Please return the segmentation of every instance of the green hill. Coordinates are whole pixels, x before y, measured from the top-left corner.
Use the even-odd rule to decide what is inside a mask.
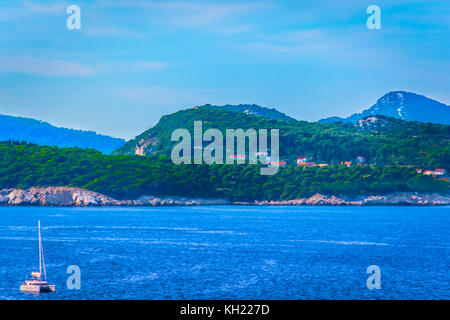
[[[264,116],[259,116],[231,111],[218,107],[208,105],[180,111],[173,114],[162,117],[157,125],[141,134],[113,153],[117,155],[170,155],[172,148],[176,143],[169,140],[174,129],[183,128],[188,129],[193,136],[193,122],[201,120],[203,124],[203,131],[212,128],[220,129],[224,134],[226,129],[280,129],[280,157],[291,165],[295,165],[296,158],[300,156],[306,156],[312,161],[337,164],[343,161],[352,161],[358,156],[364,156],[369,164],[384,165],[411,165],[417,167],[437,167],[450,168],[450,126],[429,123],[411,122],[380,116],[369,116],[359,121],[355,124],[338,122],[334,123],[315,123],[291,120],[286,121],[270,119]]]

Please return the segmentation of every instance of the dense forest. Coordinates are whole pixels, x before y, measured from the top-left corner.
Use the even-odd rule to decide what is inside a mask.
[[[2,142],[0,146],[0,188],[26,188],[34,186],[66,186],[79,187],[98,192],[120,199],[134,199],[142,195],[176,195],[190,197],[224,197],[235,201],[292,199],[310,196],[316,193],[328,195],[359,195],[382,194],[398,191],[431,192],[448,193],[450,184],[421,174],[417,174],[414,169],[396,166],[338,166],[301,168],[292,166],[281,167],[277,175],[269,176],[261,176],[259,165],[174,165],[168,157],[164,155],[146,157],[122,155],[109,156],[91,149],[49,147],[15,142]]]
[[[296,158],[300,156],[306,156],[312,161],[338,164],[342,161],[352,161],[358,156],[364,156],[370,164],[381,166],[388,165],[411,165],[418,168],[450,168],[450,126],[429,123],[411,122],[380,116],[362,119],[356,124],[339,122],[322,124],[303,121],[285,121],[270,119],[266,117],[228,111],[222,107],[205,106],[184,110],[162,117],[157,125],[130,141],[114,153],[134,155],[138,147],[146,155],[170,155],[172,149],[176,142],[170,142],[171,135],[174,130],[180,128],[188,129],[193,137],[193,127],[194,121],[203,121],[203,132],[210,128],[218,128],[224,133],[226,129],[280,129],[280,156],[290,164],[295,165]]]

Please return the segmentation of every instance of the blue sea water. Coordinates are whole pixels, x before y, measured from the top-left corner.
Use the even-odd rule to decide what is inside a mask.
[[[205,207],[147,208],[58,208],[36,207],[0,207],[0,299],[450,299],[449,255],[450,243],[450,207],[264,207],[242,206],[210,206]],[[19,287],[32,271],[38,270],[38,245],[37,222],[38,218],[41,222],[48,278],[56,287],[56,293],[34,295],[19,292]],[[65,272],[69,265],[78,265],[81,269],[81,290],[69,290],[65,284],[69,275]],[[366,281],[369,276],[366,271],[371,264],[381,268],[381,289],[368,290]]]

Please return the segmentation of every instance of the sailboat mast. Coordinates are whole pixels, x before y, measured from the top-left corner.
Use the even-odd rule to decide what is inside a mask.
[[[45,282],[47,280],[46,271],[45,261],[44,254],[44,250],[42,245],[41,244],[42,258],[42,263],[44,274],[44,278]]]
[[[40,277],[39,275],[39,280],[41,280],[42,274],[42,262],[41,264],[42,258],[42,246],[41,241],[40,224],[40,220],[38,220],[38,225],[39,243],[39,271]]]

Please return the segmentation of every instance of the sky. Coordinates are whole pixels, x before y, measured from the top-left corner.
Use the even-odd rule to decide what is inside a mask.
[[[450,105],[450,1],[319,0],[313,1],[232,0],[160,1],[122,0],[58,1],[0,0],[0,113],[35,118],[59,126],[88,130],[128,139],[155,125],[161,116],[178,110],[209,103],[215,105],[253,103],[278,110],[300,120],[314,121],[331,116],[347,116],[371,106],[379,98],[390,91],[403,90],[424,95]],[[81,29],[68,30],[66,21],[70,15],[65,11],[69,5],[78,5],[81,12]],[[367,6],[379,5],[381,14],[381,29],[369,30],[366,25],[368,17]]]

